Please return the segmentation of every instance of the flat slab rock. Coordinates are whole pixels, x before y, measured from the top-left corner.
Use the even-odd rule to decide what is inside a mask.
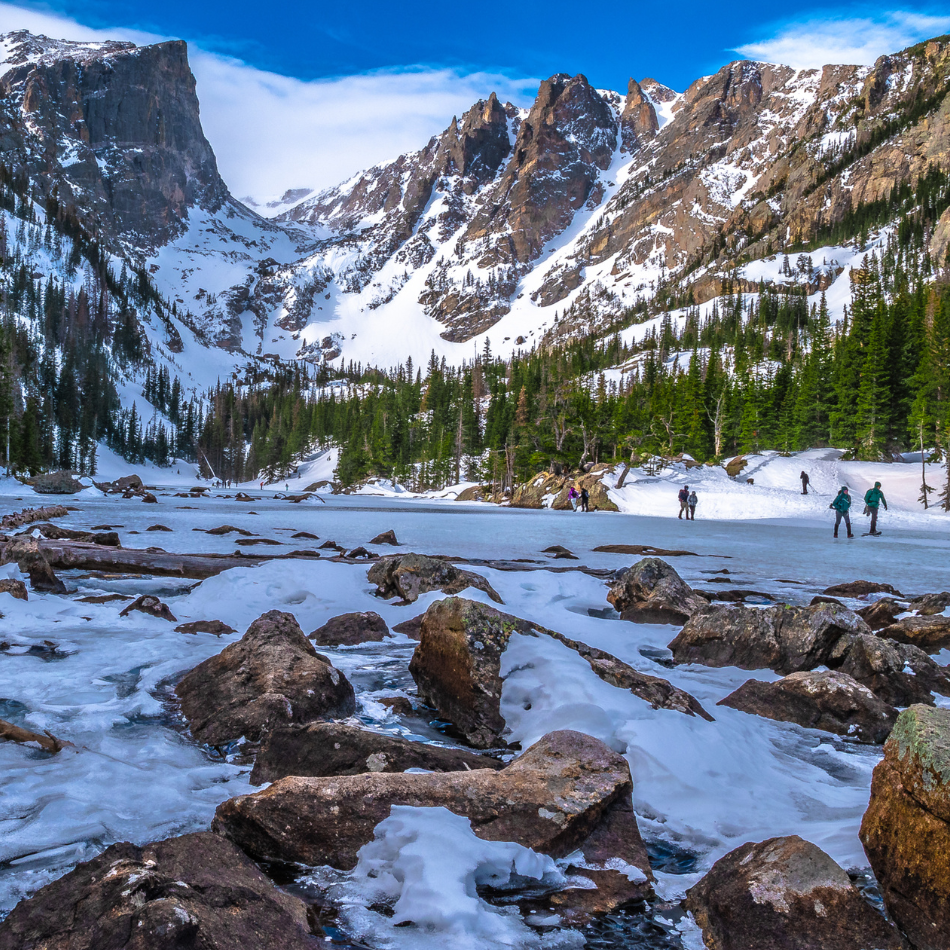
[[[375,826],[389,815],[392,805],[441,806],[470,819],[475,834],[487,840],[512,841],[556,857],[565,856],[593,841],[588,849],[605,871],[611,858],[639,871],[635,881],[615,870],[614,885],[625,888],[622,900],[643,898],[651,892],[652,871],[632,811],[624,822],[623,810],[630,806],[632,784],[626,760],[597,739],[564,729],[545,736],[504,769],[437,773],[374,773],[326,778],[288,776],[255,794],[232,799],[219,806],[212,826],[254,858],[349,869],[355,866],[359,849],[373,838]],[[623,833],[607,834],[600,825],[616,818]],[[613,814],[615,804],[622,811],[618,817]]]
[[[773,683],[749,680],[717,704],[778,721],[797,723],[803,726],[830,732],[862,743],[877,744],[883,743],[891,731],[897,718],[897,710],[880,700],[875,694],[846,674],[832,671],[795,672]]]
[[[219,836],[205,831],[138,847],[126,842],[112,845],[94,859],[84,863],[20,903],[0,925],[0,950],[169,950],[173,948],[215,950],[315,950],[326,945],[311,934],[304,902],[277,889],[235,845]]]
[[[271,610],[252,623],[243,638],[197,666],[180,681],[175,689],[195,740],[213,745],[223,745],[243,738],[253,742],[259,741],[267,730],[279,725],[309,722],[324,716],[347,717],[355,711],[354,690],[344,674],[320,657],[304,635],[292,614]]]
[[[883,593],[895,596],[901,596],[900,591],[889,584],[864,580],[850,582],[833,585],[825,589],[822,593],[829,595],[855,598],[877,593]]]
[[[448,594],[457,594],[470,587],[483,591],[496,603],[504,603],[484,577],[475,573],[457,568],[449,562],[423,555],[410,553],[380,558],[368,572],[368,580],[377,586],[377,596],[389,599],[397,597],[407,604],[415,602],[421,594],[435,590],[440,590]]]
[[[819,848],[796,835],[743,845],[717,861],[707,875],[688,891],[685,905],[701,928],[706,947],[715,950],[847,950],[900,950],[902,943],[894,927],[865,901],[844,870]]]
[[[935,654],[950,646],[950,617],[942,614],[903,617],[877,631],[880,637],[915,646],[929,654]]]
[[[330,619],[328,622],[308,635],[317,644],[323,646],[349,646],[369,642],[378,642],[384,640],[390,633],[388,626],[378,613],[369,611],[343,614]]]
[[[860,836],[889,913],[917,950],[945,950],[950,944],[950,710],[915,705],[902,712],[884,748],[884,757],[873,772],[870,801],[861,826]]]
[[[229,625],[219,620],[200,620],[181,624],[175,628],[176,632],[191,634],[207,633],[216,636],[229,635],[237,631]]]
[[[289,776],[305,776],[322,777],[362,774],[368,772],[401,773],[413,767],[434,772],[469,771],[477,769],[501,769],[503,762],[465,750],[441,747],[374,732],[347,724],[330,722],[316,722],[299,726],[294,725],[276,728],[267,737],[258,753],[250,779],[252,784],[258,785]]]

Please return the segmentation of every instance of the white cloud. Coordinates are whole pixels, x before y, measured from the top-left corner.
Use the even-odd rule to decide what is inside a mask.
[[[737,51],[747,58],[785,64],[800,68],[818,68],[827,64],[847,64],[870,65],[882,54],[895,52],[921,41],[950,31],[950,15],[937,16],[904,11],[894,11],[871,17],[830,17],[783,24],[773,37],[737,47]]]
[[[235,195],[263,199],[275,197],[292,187],[326,188],[338,183],[360,170],[422,146],[477,100],[495,91],[502,100],[529,103],[537,89],[538,79],[517,79],[489,72],[465,73],[449,69],[413,68],[307,81],[267,72],[189,44],[189,59],[196,78],[204,130],[215,151],[222,175]],[[145,44],[168,38],[123,28],[96,30],[55,14],[0,1],[0,33],[24,29],[54,37],[76,40],[120,39]]]

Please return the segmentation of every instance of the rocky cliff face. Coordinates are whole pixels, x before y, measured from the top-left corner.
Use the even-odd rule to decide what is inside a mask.
[[[140,48],[127,43],[69,43],[21,32],[4,36],[0,86],[3,98],[0,113],[0,162],[25,170],[44,194],[52,194],[109,244],[138,254],[163,244],[182,232],[190,207],[218,211],[229,196],[201,127],[195,84],[183,42],[171,42]]]

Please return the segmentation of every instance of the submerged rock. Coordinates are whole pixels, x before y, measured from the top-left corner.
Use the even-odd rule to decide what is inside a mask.
[[[708,605],[708,601],[692,590],[669,564],[655,556],[642,559],[620,575],[610,587],[607,599],[621,614],[622,619],[640,623],[683,624],[695,613]]]
[[[300,726],[294,725],[276,728],[267,737],[258,753],[250,781],[256,785],[290,776],[312,776],[321,777],[362,774],[368,772],[398,773],[414,768],[435,772],[461,771],[502,767],[502,763],[495,759],[464,750],[447,748],[373,732],[356,726],[330,722],[318,722]]]
[[[772,684],[751,679],[717,704],[774,720],[793,723],[830,732],[862,742],[876,744],[885,742],[896,720],[898,711],[881,700],[867,688],[842,672],[795,672]]]
[[[701,928],[706,947],[715,950],[872,950],[901,950],[901,940],[893,927],[865,901],[844,870],[818,847],[796,836],[773,838],[760,843],[747,843],[721,858],[701,881],[688,890],[685,905]]]
[[[212,827],[232,840],[253,857],[349,869],[356,865],[358,849],[373,839],[375,826],[389,815],[392,805],[442,806],[470,820],[475,834],[487,840],[512,841],[559,858],[580,849],[589,863],[599,864],[616,874],[613,904],[650,895],[652,874],[632,810],[628,812],[632,786],[628,762],[597,739],[565,729],[547,735],[502,770],[481,769],[469,772],[421,773],[368,773],[330,778],[287,777],[279,780],[262,792],[225,801],[218,809]],[[618,864],[634,873],[626,874],[615,869]]]
[[[379,642],[391,634],[388,627],[380,615],[372,611],[343,614],[330,619],[327,623],[309,634],[309,638],[320,646],[356,645],[367,642]]]
[[[869,804],[859,833],[889,912],[917,950],[945,950],[950,944],[950,710],[916,705],[902,712],[884,750],[884,757],[874,770]]]
[[[60,948],[72,950],[169,950],[175,948],[202,950],[312,950],[326,945],[311,935],[304,902],[277,889],[239,849],[220,836],[205,831],[138,847],[126,842],[115,844],[18,904],[0,926],[0,947],[4,950],[34,950]]]
[[[251,624],[243,638],[197,666],[179,682],[176,691],[195,740],[213,745],[221,745],[243,738],[253,742],[261,739],[265,730],[289,723],[306,723],[323,716],[346,717],[355,711],[354,690],[344,674],[320,657],[304,635],[292,614],[270,610]]]
[[[902,593],[888,583],[873,582],[865,580],[855,581],[833,585],[825,589],[823,593],[828,595],[855,598],[877,593],[884,593],[899,597]]]
[[[449,562],[428,556],[411,553],[403,555],[395,555],[382,558],[369,570],[368,579],[377,586],[377,596],[387,599],[398,597],[407,604],[415,602],[421,594],[435,590],[440,590],[448,594],[457,594],[470,587],[483,591],[496,603],[504,603],[485,578],[475,573],[459,569]]]

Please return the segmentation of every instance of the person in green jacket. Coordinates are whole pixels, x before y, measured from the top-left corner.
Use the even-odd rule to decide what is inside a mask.
[[[854,537],[851,528],[850,516],[849,511],[852,501],[847,486],[842,486],[838,494],[829,507],[835,510],[836,514],[834,530],[834,537],[838,538],[838,530],[841,520],[844,519],[847,529],[847,536],[849,539]]]
[[[881,490],[881,482],[875,482],[874,487],[865,494],[864,501],[870,514],[871,520],[869,534],[874,536],[882,534],[877,529],[877,520],[879,507],[882,503],[886,512],[887,504],[884,494]]]

